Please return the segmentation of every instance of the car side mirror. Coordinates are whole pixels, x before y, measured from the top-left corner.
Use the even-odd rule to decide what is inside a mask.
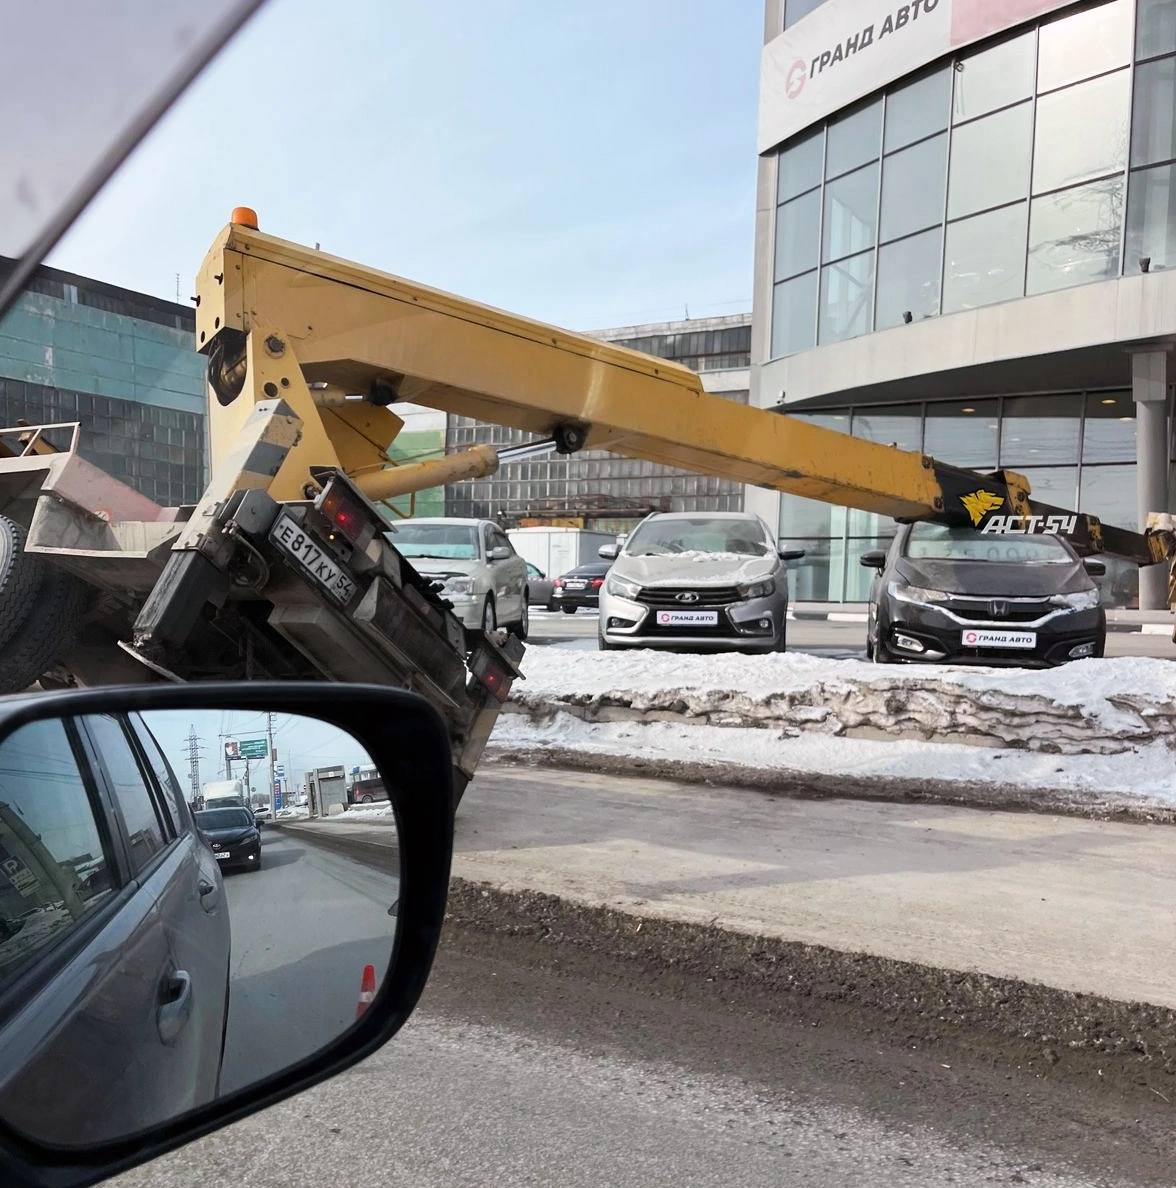
[[[872,550],[860,555],[859,562],[863,567],[881,570],[885,567],[887,554],[884,550]]]
[[[0,1016],[0,1183],[28,1188],[74,1188],[122,1171],[334,1076],[384,1045],[410,1017],[427,980],[444,917],[453,839],[453,760],[450,740],[440,715],[419,695],[395,688],[312,682],[154,684],[41,693],[0,703],[0,844],[5,856],[0,902],[0,955],[6,1009]],[[193,809],[188,780],[199,785],[201,763],[207,775],[239,776],[285,800],[305,777],[318,818],[300,809],[271,822],[263,847],[240,803]],[[346,771],[370,765],[378,771],[390,801],[364,821],[371,838],[356,847],[336,810],[346,799]],[[98,1085],[102,1093],[78,1093],[78,1085]]]
[[[801,559],[806,555],[806,551],[802,549],[778,549],[777,554],[780,560],[787,562]]]
[[[1100,577],[1105,576],[1107,569],[1105,562],[1092,558],[1087,558],[1083,560],[1083,567],[1088,574],[1093,577]]]
[[[603,559],[610,560],[615,560],[619,554],[619,546],[616,544],[608,544],[598,547],[598,556]]]
[[[492,547],[488,552],[487,556],[489,561],[501,561],[509,559],[513,554],[511,549],[501,545]]]

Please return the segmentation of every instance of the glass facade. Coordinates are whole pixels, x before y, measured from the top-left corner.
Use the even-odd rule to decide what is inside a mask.
[[[606,531],[626,531],[651,511],[732,511],[743,509],[742,483],[680,471],[654,463],[591,450],[568,456],[550,454],[507,465],[491,477],[452,484],[445,489],[445,515],[493,519],[512,527],[524,523],[573,523]],[[729,319],[738,324],[696,329],[688,323],[662,332],[608,338],[609,342],[682,363],[703,373],[727,369],[747,370],[750,357],[750,317]],[[445,446],[447,453],[486,443],[501,447],[533,441],[534,435],[457,416],[448,417]],[[746,404],[746,379],[740,375],[740,388],[714,394]]]
[[[1096,513],[1105,523],[1126,528],[1137,528],[1134,405],[1130,390],[1116,390],[917,402],[898,405],[867,405],[807,411],[800,407],[788,414],[859,437],[921,451],[951,464],[984,470],[1009,468],[1028,476],[1034,495],[1045,503]],[[854,601],[864,599],[870,576],[858,563],[861,553],[887,545],[895,532],[895,523],[882,517],[783,494],[779,522],[780,540],[807,550],[805,559],[792,565],[793,597],[799,600]],[[1139,573],[1134,566],[1108,560],[1108,574],[1099,581],[1107,606],[1137,606]]]
[[[916,320],[1136,272],[1145,256],[1153,268],[1176,265],[1176,0],[1110,0],[1050,17],[999,40],[964,52],[810,129],[779,149],[771,355],[772,359]]]

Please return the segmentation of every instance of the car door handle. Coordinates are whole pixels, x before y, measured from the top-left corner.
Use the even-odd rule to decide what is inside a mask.
[[[218,908],[220,898],[217,886],[210,880],[200,877],[198,884],[198,888],[201,905],[205,911],[210,913]]]
[[[192,1009],[191,977],[187,971],[177,970],[162,979],[159,989],[159,1003],[157,1021],[158,1030],[161,1040],[166,1044],[172,1043],[178,1036],[190,1018]]]

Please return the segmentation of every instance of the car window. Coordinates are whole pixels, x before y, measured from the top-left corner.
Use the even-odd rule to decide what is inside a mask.
[[[528,576],[534,578],[543,578],[544,574],[538,567],[527,561],[527,566]]]
[[[183,795],[174,773],[155,737],[140,715],[132,714],[128,719],[141,747],[144,756],[165,798],[165,806],[177,831],[187,819],[186,809],[183,800]]]
[[[912,524],[906,544],[906,556],[912,559],[1039,564],[1065,564],[1073,559],[1062,540],[1055,535],[1001,534],[986,534],[970,528],[954,528],[928,523]]]
[[[514,554],[514,549],[509,539],[501,529],[495,528],[491,528],[491,539],[493,547],[505,547],[512,554]]]
[[[133,873],[141,872],[167,843],[165,829],[153,795],[122,723],[112,715],[92,715],[84,720],[93,741],[101,763],[108,775],[111,787],[122,814],[129,844]]]
[[[396,533],[391,535],[392,544],[405,556],[412,558],[462,559],[476,559],[478,553],[476,529],[470,526],[457,524],[415,523],[410,521],[397,524]]]
[[[72,931],[115,892],[115,879],[91,797],[64,724],[57,719],[22,726],[0,745],[0,989],[41,952]]]
[[[686,553],[710,553],[746,556],[767,556],[774,547],[765,537],[762,529],[756,521],[740,519],[714,519],[706,517],[669,519],[652,519],[644,521],[626,542],[625,553],[630,556],[671,555]]]

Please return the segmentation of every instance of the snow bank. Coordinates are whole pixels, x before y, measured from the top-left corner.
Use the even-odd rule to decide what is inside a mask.
[[[764,729],[655,722],[588,723],[563,712],[538,720],[517,714],[501,716],[492,737],[492,747],[507,753],[572,750],[583,753],[653,761],[720,764],[728,768],[736,780],[740,771],[816,774],[888,781],[987,784],[1038,791],[1050,790],[1087,804],[1123,802],[1176,806],[1176,756],[1163,741],[1129,748],[1115,755],[1066,755],[906,740],[877,741],[812,734],[790,737]]]
[[[1080,661],[1052,670],[893,666],[791,653],[765,656],[672,654],[648,650],[594,653],[532,647],[524,660],[525,681],[513,685],[512,706],[539,718],[561,711],[591,722],[668,719],[729,728],[754,726],[789,735],[865,733],[950,742],[959,741],[1050,752],[1114,754],[1162,739],[1176,746],[1176,664],[1162,659],[1130,657]]]

